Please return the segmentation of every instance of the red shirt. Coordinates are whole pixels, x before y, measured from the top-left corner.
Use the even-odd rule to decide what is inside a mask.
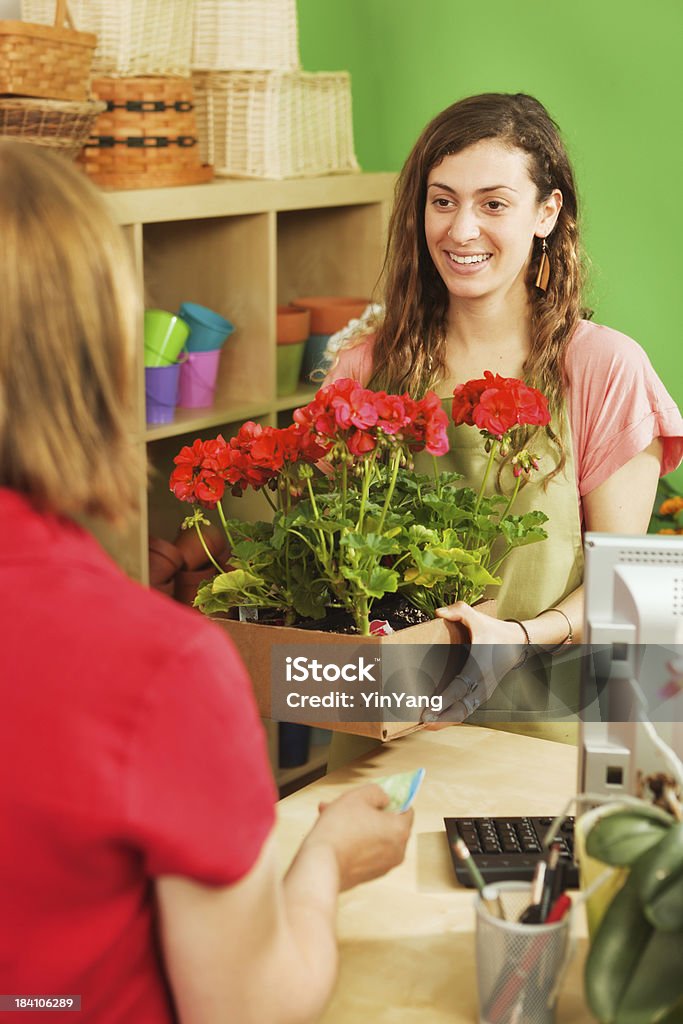
[[[82,1011],[77,1020],[109,1024],[167,1024],[175,1018],[157,947],[152,879],[173,873],[218,886],[234,882],[250,870],[273,823],[275,792],[267,760],[264,737],[245,671],[227,637],[196,613],[129,581],[86,532],[69,522],[37,514],[18,494],[0,488],[0,619],[2,632],[0,702],[0,994],[81,995]],[[0,1013],[0,1020],[16,1021],[15,1013]]]

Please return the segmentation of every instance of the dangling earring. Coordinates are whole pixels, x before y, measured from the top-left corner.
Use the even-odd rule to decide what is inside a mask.
[[[550,262],[547,250],[546,239],[542,238],[542,251],[537,274],[535,282],[535,286],[541,290],[545,291],[547,290],[550,274]]]

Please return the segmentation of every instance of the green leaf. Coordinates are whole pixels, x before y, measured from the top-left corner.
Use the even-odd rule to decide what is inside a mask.
[[[542,528],[542,524],[548,521],[548,517],[540,511],[533,511],[520,516],[508,516],[500,522],[500,529],[508,544],[513,547],[517,547],[540,541],[547,538],[547,532]]]
[[[644,908],[644,913],[652,925],[658,929],[669,932],[683,931],[683,820],[670,825],[659,840],[634,864],[631,874]]]
[[[413,550],[414,564],[404,568],[403,577],[404,581],[413,585],[431,587],[437,582],[453,576],[459,576],[460,572],[457,562],[450,556],[448,552],[436,549],[428,549],[423,551]]]
[[[341,572],[345,579],[352,583],[355,589],[365,596],[373,598],[381,598],[384,594],[397,592],[398,586],[398,574],[393,570],[376,566],[369,570],[356,569],[348,566],[341,566]]]
[[[434,529],[421,524],[414,524],[408,529],[407,542],[411,547],[414,545],[436,545],[439,541],[439,533]]]
[[[254,586],[259,586],[263,583],[261,578],[240,568],[229,572],[217,575],[213,581],[212,590],[214,594],[245,591]]]
[[[683,934],[653,930],[648,943],[637,961],[634,971],[627,978],[627,985],[619,1004],[614,1024],[640,1024],[658,1021],[676,1007],[683,997]]]
[[[660,842],[667,832],[673,820],[655,807],[640,810],[628,808],[619,809],[606,814],[595,823],[588,834],[586,841],[586,850],[589,856],[612,866],[630,866],[648,850]]]
[[[199,587],[194,601],[193,606],[199,608],[205,615],[211,615],[228,610],[234,606],[234,602],[230,600],[228,594],[214,595],[212,588],[213,581],[208,581]]]
[[[644,911],[647,918],[658,930],[669,932],[678,932],[683,946],[683,877],[679,874],[676,881],[662,891],[653,896],[644,906]]]
[[[475,589],[483,592],[484,589],[489,586],[498,586],[502,584],[502,578],[492,575],[487,568],[479,564],[474,564],[467,566],[463,566],[461,571],[464,578],[470,581]]]
[[[585,986],[587,1000],[592,1011],[599,1021],[611,1024],[617,1020],[617,1015],[628,985],[651,938],[653,931],[643,914],[636,890],[628,881],[615,895],[607,909],[592,940],[585,966]]]
[[[683,1001],[676,1005],[670,1013],[657,1024],[683,1024]]]
[[[395,554],[401,552],[401,546],[397,541],[395,536],[389,537],[375,533],[362,534],[354,532],[350,532],[340,538],[340,545],[354,549],[356,554],[362,557],[380,558],[386,555]]]
[[[232,550],[233,559],[248,561],[264,556],[272,557],[273,553],[271,545],[265,542],[254,540],[245,540],[237,543]]]
[[[329,590],[324,580],[302,581],[291,587],[291,601],[297,613],[304,618],[311,618],[315,620],[324,619],[330,598]]]

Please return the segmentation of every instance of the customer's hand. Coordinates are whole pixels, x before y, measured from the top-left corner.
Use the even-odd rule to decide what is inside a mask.
[[[452,605],[438,610],[436,615],[448,621],[461,623],[469,633],[471,646],[469,656],[461,671],[440,690],[442,711],[428,711],[423,714],[422,721],[431,726],[464,722],[482,704],[489,700],[499,683],[519,662],[524,652],[523,634],[518,624],[497,619],[462,602],[457,602]]]
[[[332,847],[338,862],[341,891],[380,876],[399,864],[403,860],[414,817],[412,809],[399,814],[385,810],[390,799],[378,785],[368,784],[356,787],[330,803],[319,805],[320,817],[306,839],[305,844],[323,843]]]

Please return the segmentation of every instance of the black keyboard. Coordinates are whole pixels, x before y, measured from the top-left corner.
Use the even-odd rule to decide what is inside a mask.
[[[453,845],[458,838],[462,838],[469,850],[486,883],[508,880],[532,881],[536,862],[544,856],[543,839],[554,819],[550,817],[481,817],[459,818],[448,817],[444,818],[450,851],[457,879],[466,887],[473,887],[473,882],[465,864],[457,858],[453,850]],[[568,817],[563,824],[556,840],[562,843],[561,858],[564,868],[563,884],[565,888],[578,888],[578,869],[574,861],[574,817]]]

